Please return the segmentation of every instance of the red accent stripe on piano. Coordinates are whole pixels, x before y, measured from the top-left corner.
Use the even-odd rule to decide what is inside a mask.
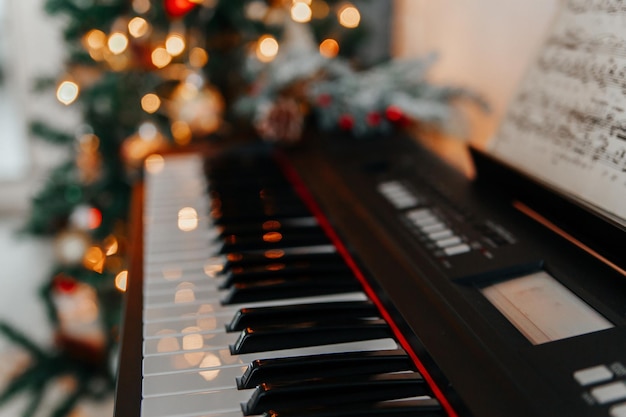
[[[358,266],[348,250],[339,237],[328,219],[317,203],[310,191],[288,159],[283,153],[276,153],[277,159],[287,178],[305,204],[316,218],[323,229],[360,282],[363,286],[366,293],[375,304],[380,311],[383,318],[387,321],[396,337],[403,348],[407,352],[441,404],[450,417],[459,417],[433,379],[411,346],[406,338],[402,333]]]

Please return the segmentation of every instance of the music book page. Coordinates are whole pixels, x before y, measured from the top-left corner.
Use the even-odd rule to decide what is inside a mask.
[[[564,3],[555,20],[554,26],[521,84],[517,94],[511,103],[492,145],[492,153],[525,172],[546,182],[626,225],[626,2],[614,0],[571,0]]]

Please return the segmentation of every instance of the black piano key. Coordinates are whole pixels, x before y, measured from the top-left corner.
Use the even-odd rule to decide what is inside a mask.
[[[231,224],[221,224],[220,236],[227,236],[232,234],[244,236],[245,235],[252,235],[269,231],[276,231],[296,229],[316,228],[320,227],[317,221],[314,217],[303,217],[301,218],[291,218],[289,219],[273,218],[260,223],[255,222],[251,223],[244,223],[240,222]]]
[[[329,259],[321,261],[302,260],[291,261],[288,259],[283,262],[272,262],[261,265],[256,265],[244,267],[236,267],[220,274],[223,280],[221,287],[227,288],[236,283],[243,283],[257,281],[270,278],[284,278],[299,275],[305,275],[336,274],[352,275],[351,270],[340,257],[329,257]]]
[[[352,277],[340,276],[319,276],[271,279],[250,283],[242,283],[234,284],[229,290],[225,297],[220,301],[224,305],[235,304],[303,297],[325,295],[361,290],[362,288],[359,282]]]
[[[220,253],[230,253],[244,251],[292,247],[311,245],[329,244],[330,242],[326,234],[320,229],[315,228],[303,231],[282,232],[272,231],[264,233],[259,236],[245,236],[239,237],[235,235],[225,236],[224,243]]]
[[[423,398],[421,399],[411,399],[379,402],[373,404],[369,403],[364,405],[334,406],[322,407],[316,406],[306,409],[300,408],[279,411],[271,410],[263,414],[263,417],[443,417],[447,415],[437,400],[430,398]]]
[[[224,265],[224,271],[228,271],[236,268],[244,268],[254,266],[261,266],[271,264],[278,262],[285,263],[292,262],[307,262],[323,264],[332,262],[333,263],[343,262],[343,259],[330,244],[329,245],[316,246],[297,248],[270,249],[266,250],[250,252],[232,253],[226,255],[226,262]]]
[[[386,322],[382,319],[360,320],[336,320],[329,322],[306,322],[295,324],[270,326],[258,328],[247,328],[243,330],[234,344],[230,346],[230,353],[235,354],[250,353],[321,345],[343,343],[392,337],[392,333]]]
[[[241,222],[263,222],[274,217],[289,218],[300,218],[309,214],[308,210],[303,205],[291,205],[282,207],[272,206],[267,206],[260,210],[239,210],[236,212],[225,212],[221,210],[215,210],[210,213],[214,223],[218,225]]]
[[[241,405],[244,415],[252,415],[259,414],[272,410],[300,408],[310,408],[316,406],[323,406],[361,404],[371,404],[382,401],[414,397],[428,394],[428,388],[420,374],[415,372],[387,374],[360,377],[332,378],[327,379],[323,378],[297,382],[261,384],[254,390],[249,401]]]
[[[369,375],[414,370],[414,364],[403,349],[382,351],[364,352],[354,352],[270,359],[258,359],[251,363],[240,378],[237,378],[237,385],[239,389],[248,389],[253,388],[262,383],[270,383],[282,381],[293,381],[306,380],[314,378],[324,378],[348,376]]]
[[[242,308],[234,315],[231,321],[226,327],[227,332],[241,331],[248,327],[254,328],[271,325],[296,323],[301,322],[327,320],[340,317],[346,319],[358,318],[379,317],[379,312],[375,305],[370,301],[348,301],[344,302],[334,302],[292,305],[265,307],[249,308]]]

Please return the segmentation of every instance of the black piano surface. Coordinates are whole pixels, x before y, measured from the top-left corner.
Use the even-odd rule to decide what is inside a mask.
[[[292,149],[276,149],[257,144],[219,153],[208,159],[208,166],[219,166],[219,161],[262,158],[276,165],[300,200],[272,201],[283,209],[281,218],[297,217],[302,205],[317,218],[324,235],[295,233],[294,239],[329,240],[370,297],[380,315],[429,386],[426,393],[442,404],[432,415],[496,417],[505,416],[626,416],[626,291],[623,228],[608,219],[599,217],[477,152],[478,180],[468,179],[405,137],[358,140],[342,138],[324,140],[313,138]],[[546,272],[609,324],[608,328],[535,345],[483,295],[485,287],[540,272]],[[142,267],[140,263],[131,271],[123,332],[115,416],[141,416],[142,370]],[[229,176],[227,186],[233,189],[233,200],[246,189]],[[245,198],[241,212],[232,214],[234,220],[249,215],[252,200]],[[244,245],[223,250],[239,252],[262,248],[244,239]],[[359,410],[362,405],[353,402],[345,407]],[[135,237],[141,247],[141,231]],[[231,214],[221,212],[222,221]],[[143,222],[135,217],[137,228]]]

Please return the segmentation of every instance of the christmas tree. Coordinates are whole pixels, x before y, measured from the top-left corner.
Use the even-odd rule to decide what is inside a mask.
[[[37,86],[43,92],[54,90],[60,103],[79,107],[83,123],[70,133],[36,120],[30,127],[35,135],[71,150],[71,159],[52,171],[46,184],[33,199],[31,214],[24,231],[54,236],[58,261],[40,291],[57,334],[53,350],[36,346],[10,325],[1,324],[0,331],[31,354],[31,363],[0,396],[1,403],[26,390],[34,397],[24,416],[34,415],[48,382],[57,376],[70,375],[76,380],[75,389],[50,415],[68,415],[81,397],[101,398],[113,390],[122,296],[127,280],[128,216],[131,187],[140,180],[143,163],[148,156],[175,147],[181,147],[255,133],[260,139],[295,143],[312,121],[320,129],[342,129],[356,140],[420,121],[445,125],[456,116],[451,100],[472,95],[460,89],[432,86],[424,78],[434,57],[403,63],[389,62],[368,68],[358,57],[359,46],[367,42],[368,29],[357,6],[346,1],[316,0],[46,0],[46,12],[65,21],[64,37],[67,45],[66,73],[38,79]]]

